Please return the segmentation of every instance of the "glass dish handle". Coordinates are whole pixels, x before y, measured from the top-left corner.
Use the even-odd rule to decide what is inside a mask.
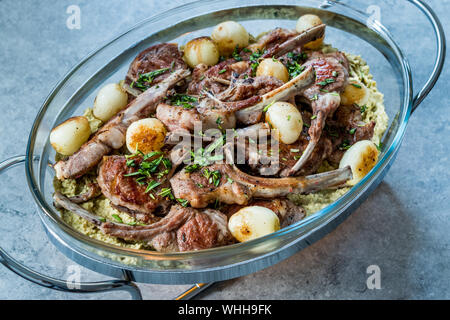
[[[437,81],[440,75],[444,65],[446,52],[446,40],[444,31],[441,22],[432,8],[422,0],[405,0],[413,4],[425,15],[431,24],[436,38],[436,56],[432,72],[424,85],[414,97],[412,103],[412,108],[411,113],[413,113],[432,89]],[[331,7],[336,3],[345,2],[341,0],[324,0],[324,3],[320,6],[323,8]],[[350,1],[346,1],[351,7],[354,4]]]
[[[133,300],[141,300],[142,296],[138,287],[132,282],[130,280],[126,273],[124,273],[125,279],[123,280],[112,280],[96,282],[69,282],[44,275],[29,268],[13,258],[2,248],[0,246],[0,263],[13,272],[25,279],[41,286],[61,291],[77,293],[88,293],[121,290],[129,292]],[[16,156],[0,162],[0,175],[10,168],[25,162],[25,156]]]
[[[412,103],[412,111],[413,113],[416,109],[428,94],[434,86],[440,75],[444,65],[445,59],[446,45],[446,41],[444,31],[441,23],[439,19],[435,13],[429,5],[420,0],[408,0],[418,7],[425,15],[428,19],[432,26],[435,34],[436,40],[436,57],[434,65],[432,72],[427,80],[425,84],[422,88],[415,96]]]

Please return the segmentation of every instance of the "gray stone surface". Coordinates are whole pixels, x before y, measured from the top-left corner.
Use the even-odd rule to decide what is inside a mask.
[[[411,118],[404,142],[397,159],[384,181],[366,201],[337,229],[311,246],[276,265],[251,275],[221,283],[198,297],[204,299],[440,299],[450,299],[450,231],[449,145],[450,101],[448,93],[450,74],[447,68],[430,95]],[[106,40],[127,29],[148,16],[186,2],[179,0],[167,2],[145,1],[24,1],[0,0],[0,7],[0,159],[24,153],[29,131],[37,111],[53,86],[75,63]],[[36,214],[31,197],[28,193],[22,168],[16,168],[0,179],[0,211],[2,215],[0,244],[20,260],[44,273],[67,278],[67,266],[74,264],[49,243]],[[402,16],[405,27],[397,38],[408,54],[418,85],[423,84],[431,66],[432,41],[425,20],[416,18],[417,12],[405,6]],[[127,294],[121,292],[81,295],[53,291],[27,282],[1,266],[0,271],[0,299],[128,299]],[[170,299],[188,286],[140,285],[145,299]],[[66,29],[66,8],[73,4],[80,5],[82,12],[82,27],[79,31]],[[375,264],[381,268],[381,290],[368,290],[366,286],[366,267]],[[435,9],[449,34],[450,1],[430,0],[429,4]],[[107,277],[82,268],[82,281],[98,281]],[[429,39],[425,44],[417,40]]]

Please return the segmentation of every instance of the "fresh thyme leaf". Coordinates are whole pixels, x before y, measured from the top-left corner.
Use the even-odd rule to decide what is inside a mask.
[[[221,74],[226,72],[228,70],[225,69],[220,70],[218,73]]]
[[[362,88],[361,85],[355,83],[351,83],[351,85],[357,88],[361,89]]]
[[[351,134],[354,134],[356,130],[356,128],[353,128],[349,130],[350,135]]]

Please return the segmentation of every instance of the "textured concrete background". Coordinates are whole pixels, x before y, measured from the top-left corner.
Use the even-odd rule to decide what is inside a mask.
[[[440,80],[430,95],[411,118],[405,139],[397,159],[384,181],[361,207],[334,231],[313,245],[276,265],[251,275],[221,283],[199,296],[203,299],[375,299],[450,299],[450,193],[449,182],[450,102],[448,91],[450,72],[445,69]],[[81,58],[115,35],[126,30],[142,19],[185,2],[180,0],[167,2],[145,1],[24,1],[0,0],[0,150],[0,159],[24,153],[29,131],[37,111],[56,82]],[[0,181],[0,209],[2,220],[0,227],[0,244],[15,257],[41,272],[64,278],[70,273],[67,268],[74,263],[58,252],[48,241],[35,212],[31,197],[28,193],[22,167],[8,172]],[[403,6],[401,15],[403,27],[394,31],[412,66],[417,84],[423,84],[430,69],[433,38],[429,34],[429,27],[410,6]],[[0,299],[128,299],[128,294],[121,292],[82,295],[52,291],[27,282],[1,266],[0,271]],[[140,285],[146,299],[170,299],[188,286]],[[366,268],[374,263],[381,268],[381,290],[368,290],[366,286]],[[81,30],[66,29],[67,7],[73,4],[81,7]],[[447,18],[450,13],[450,0],[428,0],[442,20],[446,31],[450,31]],[[82,267],[82,281],[94,281],[108,278]]]

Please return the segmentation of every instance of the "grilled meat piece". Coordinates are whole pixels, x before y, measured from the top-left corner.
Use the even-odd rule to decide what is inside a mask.
[[[234,165],[216,163],[193,172],[185,168],[173,176],[170,180],[175,198],[181,198],[189,201],[192,207],[199,208],[205,207],[209,204],[217,201],[227,204],[246,204],[253,198],[269,198],[284,197],[291,193],[308,193],[318,191],[323,189],[340,185],[351,179],[352,175],[350,167],[324,173],[303,177],[273,178],[266,178],[251,176],[241,171]],[[228,163],[232,163],[232,156],[229,149],[225,148],[226,155]]]
[[[376,123],[373,121],[366,123],[362,121],[361,108],[355,105],[348,106],[342,105],[335,111],[335,116],[336,120],[331,120],[327,121],[327,126],[329,131],[338,132],[338,136],[331,137],[333,145],[333,152],[328,157],[329,162],[334,165],[338,165],[345,151],[345,148],[361,140],[371,140],[373,136]]]
[[[249,107],[238,110],[235,114],[238,121],[245,124],[253,124],[259,122],[261,119],[264,107],[275,101],[284,101],[300,93],[314,82],[314,72],[311,66],[305,69],[302,73],[281,86],[261,96],[259,102]]]
[[[248,61],[238,61],[233,58],[223,61],[213,66],[209,67],[203,64],[199,64],[194,68],[193,73],[192,80],[189,84],[187,93],[191,95],[199,95],[202,91],[206,90],[210,91],[214,94],[218,94],[227,89],[233,74],[237,74],[243,77],[246,75],[251,77],[251,68]]]
[[[126,131],[130,124],[135,121],[146,117],[155,111],[158,104],[166,95],[168,89],[191,73],[187,70],[182,69],[173,72],[157,86],[153,86],[140,95],[134,100],[123,110],[110,120],[87,142],[74,154],[65,160],[58,161],[54,166],[57,178],[61,180],[68,178],[75,178],[81,176],[96,166],[101,161],[103,156],[109,153],[114,149],[119,149],[124,145]]]
[[[129,85],[138,80],[139,80],[140,75],[161,69],[169,69],[168,71],[156,76],[150,83],[141,83],[146,86],[150,86],[159,83],[165,79],[170,75],[170,71],[177,70],[188,70],[188,66],[184,61],[176,43],[162,43],[150,47],[137,55],[135,59],[131,63],[124,82]],[[132,87],[136,90],[140,90],[134,86]]]
[[[156,109],[156,117],[171,131],[182,130],[193,131],[195,123],[201,123],[202,121],[201,116],[196,109],[186,109],[181,106],[177,106],[171,105],[164,103],[160,103]]]
[[[297,33],[293,36],[289,36],[286,40],[280,43],[278,41],[274,46],[269,46],[265,48],[266,52],[261,56],[265,58],[272,57],[279,57],[295,49],[302,48],[306,44],[312,41],[314,41],[324,36],[326,27],[325,24],[322,24],[311,28],[299,34]],[[277,33],[277,29],[275,29],[275,34]]]
[[[286,175],[294,175],[304,166],[311,155],[319,140],[326,122],[327,117],[333,114],[340,104],[340,98],[339,93],[343,91],[348,81],[348,71],[345,66],[349,64],[338,60],[338,54],[328,55],[316,52],[311,57],[304,65],[314,67],[316,78],[315,84],[304,91],[303,96],[311,102],[314,118],[309,129],[310,141],[307,147],[301,157],[298,161]]]
[[[294,30],[280,28],[276,28],[260,37],[257,42],[252,44],[248,46],[248,49],[254,52],[258,50],[262,52],[262,51],[267,50],[268,52],[272,52],[274,48],[279,47],[283,43],[290,39],[294,38],[299,34]]]
[[[250,148],[246,144],[246,158],[252,169],[260,175],[267,176],[287,176],[287,174],[297,162],[301,155],[305,150],[309,143],[308,137],[306,133],[302,133],[296,142],[288,145],[280,142],[272,147],[270,144],[258,144],[257,148]],[[322,136],[304,166],[296,173],[299,175],[308,175],[316,173],[323,161],[329,157],[333,151],[333,143],[328,137]],[[239,145],[238,148],[244,146]]]
[[[137,225],[133,226],[125,224],[110,222],[105,222],[104,219],[94,215],[80,206],[72,202],[66,197],[60,193],[56,192],[53,197],[55,204],[78,215],[99,227],[102,232],[106,234],[127,240],[146,242],[157,250],[163,252],[186,251],[204,249],[228,244],[232,241],[232,237],[227,228],[227,217],[223,214],[216,210],[206,209],[201,211],[196,209],[183,207],[179,205],[173,205],[167,215],[157,222],[147,225]]]
[[[216,95],[216,98],[222,101],[239,101],[243,100],[248,99],[254,96],[261,96],[283,85],[283,81],[271,76],[256,76],[258,77],[239,78],[233,77],[228,88],[224,91]]]
[[[120,210],[125,211],[130,213],[140,220],[146,222],[152,219],[155,220],[154,213],[165,214],[171,203],[167,198],[158,195],[163,189],[170,186],[165,176],[160,178],[152,177],[137,181],[137,176],[126,176],[136,172],[142,162],[142,158],[134,159],[134,168],[127,165],[127,160],[125,156],[106,156],[103,160],[99,167],[98,182],[103,194]],[[160,184],[146,193],[148,183],[152,181]],[[158,172],[166,169],[161,161],[158,167]],[[148,160],[156,160],[159,155]]]

